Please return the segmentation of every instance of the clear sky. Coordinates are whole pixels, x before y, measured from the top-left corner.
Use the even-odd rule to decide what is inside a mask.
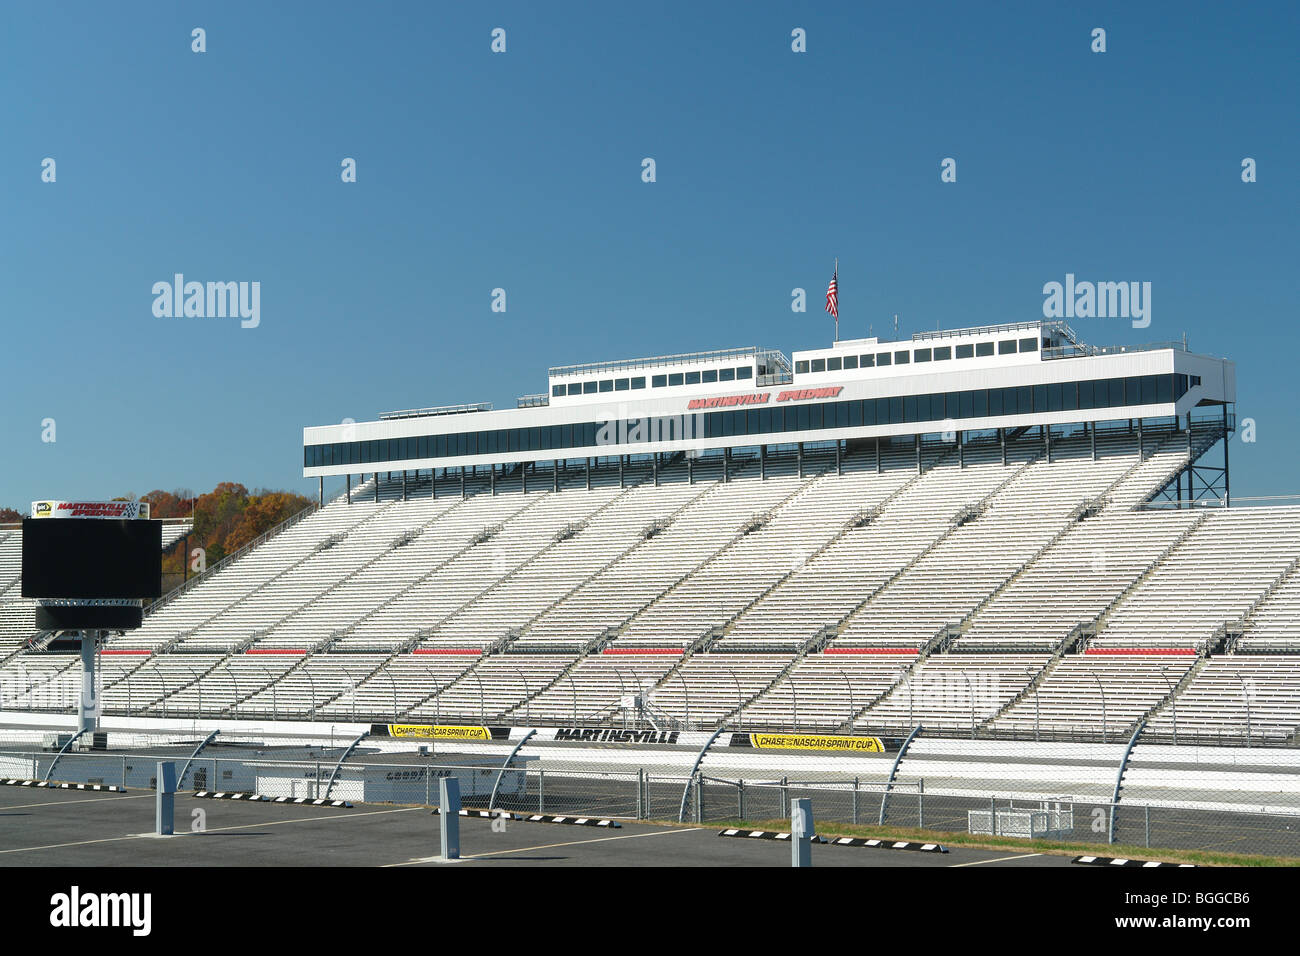
[[[1296,312],[1300,175],[1300,7],[1293,3],[446,3],[123,3],[5,4],[0,13],[0,504],[24,509],[36,497],[102,496],[184,486],[203,492],[221,480],[315,492],[301,473],[301,428],[394,409],[484,400],[511,408],[517,395],[545,391],[548,365],[746,345],[809,349],[830,343],[833,327],[821,304],[835,256],[840,258],[841,337],[887,332],[896,312],[903,332],[1041,318],[1044,283],[1065,278],[1152,283],[1150,328],[1111,318],[1072,321],[1085,341],[1108,344],[1188,338],[1191,348],[1237,361],[1240,416],[1256,419],[1257,442],[1233,445],[1235,495],[1300,493]],[[155,317],[153,285],[178,273],[190,280],[260,282],[260,321]],[[808,312],[791,312],[791,289],[807,289]],[[941,161],[956,160],[957,182],[941,183]],[[1243,158],[1256,160],[1258,182],[1242,183]],[[357,182],[341,181],[343,158],[356,160]],[[491,52],[493,28],[506,30],[506,52]],[[192,52],[194,27],[206,30],[206,53]],[[506,313],[491,311],[494,288],[506,290]],[[656,161],[656,183],[641,181],[644,158]],[[792,51],[794,29],[806,30],[806,53]],[[44,159],[55,160],[55,183],[41,181]],[[1092,52],[1096,27],[1105,29],[1106,52]]]

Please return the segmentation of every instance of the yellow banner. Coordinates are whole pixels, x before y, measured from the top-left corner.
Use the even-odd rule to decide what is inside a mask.
[[[491,734],[487,727],[475,726],[445,726],[402,724],[388,724],[388,731],[391,737],[402,738],[469,740],[491,740]]]
[[[786,749],[824,751],[844,751],[882,753],[886,750],[880,738],[827,735],[784,734],[774,733],[750,733],[752,747],[763,749]]]

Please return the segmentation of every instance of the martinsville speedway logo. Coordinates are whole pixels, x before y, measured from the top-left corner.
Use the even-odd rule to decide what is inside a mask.
[[[151,931],[152,893],[82,893],[77,885],[73,885],[68,893],[58,893],[51,896],[50,924],[57,928],[85,928],[130,927],[136,937],[148,936]]]
[[[222,282],[186,282],[183,274],[175,274],[172,282],[163,281],[155,282],[152,287],[154,316],[161,318],[213,318],[240,317],[242,328],[256,328],[260,323],[260,281]]]

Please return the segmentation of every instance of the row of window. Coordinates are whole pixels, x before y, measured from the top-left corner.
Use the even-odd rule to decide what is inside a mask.
[[[652,375],[650,387],[657,388],[751,380],[753,376],[753,366],[731,367]],[[646,389],[646,376],[634,377],[585,381],[580,383],[556,384],[552,386],[552,397]]]
[[[922,348],[802,360],[796,362],[795,370],[797,374],[828,372],[914,363],[922,363],[953,360],[954,356],[954,346],[940,346]],[[963,344],[955,346],[955,359],[993,356],[995,348],[998,355],[1012,354],[1038,351],[1038,341],[1037,337]]]
[[[767,407],[755,407],[661,418],[614,422],[595,422],[305,446],[304,467],[381,463],[522,452],[582,450],[582,455],[600,454],[600,446],[689,439],[746,436],[906,423],[936,423],[981,417],[1143,405],[1176,401],[1189,390],[1188,375],[1168,374],[1030,386],[972,390],[911,396]]]

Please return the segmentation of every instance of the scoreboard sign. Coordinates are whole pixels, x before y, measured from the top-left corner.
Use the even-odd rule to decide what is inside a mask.
[[[37,609],[37,628],[43,630],[102,629],[126,629],[139,627],[143,616],[139,601],[161,596],[161,523],[149,520],[148,502],[33,501],[32,516],[23,520],[21,595],[42,602]]]
[[[150,519],[150,502],[134,501],[66,501],[45,500],[32,502],[31,518],[75,518]]]

